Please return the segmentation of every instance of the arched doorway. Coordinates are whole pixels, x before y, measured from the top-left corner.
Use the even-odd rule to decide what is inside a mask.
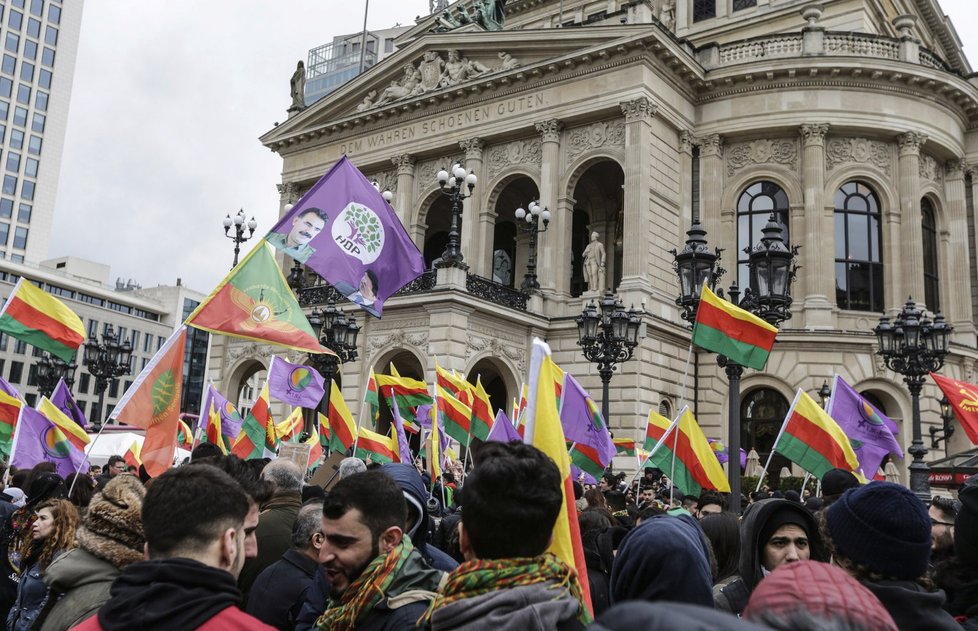
[[[481,379],[482,385],[489,397],[491,406],[494,414],[500,409],[507,411],[513,394],[509,391],[505,380],[494,360],[490,358],[483,358],[477,362],[468,373],[467,380],[471,383],[475,383],[477,378]]]
[[[748,452],[752,449],[758,453],[762,467],[771,454],[780,429],[787,414],[789,404],[786,398],[778,391],[770,388],[757,388],[744,394],[741,404],[741,447]],[[791,462],[775,452],[768,468],[768,480],[776,480],[782,467],[790,467]],[[740,457],[737,455],[731,454],[731,459]],[[745,489],[746,493],[754,489]]]
[[[589,291],[602,291],[607,288],[614,289],[620,283],[622,274],[624,214],[623,209],[623,197],[624,171],[618,163],[609,159],[600,159],[587,167],[575,184],[572,197],[575,201],[572,234],[573,246],[571,272],[571,295],[579,295],[585,286],[583,271],[583,253],[592,232],[598,233],[598,239],[604,246],[606,254],[606,273],[604,281],[605,287],[588,287]]]
[[[526,271],[528,256],[528,236],[518,230],[515,212],[517,208],[527,209],[529,202],[539,200],[539,191],[535,182],[527,176],[518,175],[506,182],[496,198],[494,208],[496,215],[493,238],[493,280],[511,287],[519,286]],[[510,264],[510,272],[505,282],[496,278],[503,278],[508,275],[497,273],[497,268],[504,268],[504,254]]]
[[[446,196],[438,195],[432,202],[426,214],[424,237],[422,251],[424,257],[426,269],[431,269],[433,262],[442,256],[448,243],[451,220],[451,202]],[[458,230],[461,235],[461,214],[460,214]]]
[[[415,355],[409,351],[401,349],[395,349],[381,357],[374,365],[374,371],[378,374],[393,374],[392,365],[400,376],[425,381],[424,368]],[[389,432],[393,419],[393,412],[387,402],[388,393],[380,391],[380,402],[379,417],[373,430],[385,435]],[[420,446],[420,437],[409,433],[408,438],[412,451],[417,454]],[[403,417],[414,411],[406,410],[399,410]],[[365,416],[365,423],[370,420]]]

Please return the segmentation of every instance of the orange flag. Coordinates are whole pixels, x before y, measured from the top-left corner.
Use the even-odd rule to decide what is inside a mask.
[[[978,446],[978,386],[967,382],[960,381],[933,373],[929,374],[947,398],[955,414],[972,443]]]
[[[591,603],[587,571],[574,499],[570,460],[557,407],[556,380],[555,376],[559,370],[551,359],[549,347],[537,338],[533,340],[529,380],[529,396],[526,411],[524,442],[533,445],[548,455],[556,464],[563,480],[563,502],[554,528],[552,541],[548,550],[556,555],[567,565],[576,568],[585,605],[589,613],[593,611]]]
[[[177,441],[182,387],[186,326],[174,332],[141,372],[116,406],[109,418],[126,424],[145,429],[146,433],[141,450],[142,462],[150,476],[158,477],[172,466]]]

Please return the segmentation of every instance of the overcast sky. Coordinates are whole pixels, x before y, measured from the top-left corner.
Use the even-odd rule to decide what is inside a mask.
[[[334,35],[358,31],[363,23],[361,1],[311,0],[86,0],[57,203],[51,256],[76,255],[111,265],[113,277],[131,278],[144,286],[174,283],[179,276],[190,287],[207,294],[230,268],[233,244],[224,237],[220,220],[242,208],[259,222],[256,239],[274,225],[278,212],[281,159],[260,144],[256,138],[287,117],[290,77],[299,59],[306,60],[308,49],[330,42]],[[380,29],[413,22],[416,15],[428,13],[428,0],[371,0],[367,28]],[[940,0],[956,27],[972,65],[978,66],[978,3],[974,0]]]

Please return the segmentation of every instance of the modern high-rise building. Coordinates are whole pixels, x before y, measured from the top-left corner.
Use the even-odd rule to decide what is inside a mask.
[[[407,31],[410,27],[405,26],[366,32],[366,50],[362,51],[365,33],[361,32],[334,37],[331,43],[314,48],[309,51],[306,71],[305,102],[307,106],[312,104],[393,53],[396,48],[394,42],[397,36]]]
[[[0,189],[0,257],[19,263],[25,260],[40,261],[47,257],[77,52],[84,0],[64,3],[60,0],[0,0],[0,40],[3,46],[0,59],[0,165],[2,169],[2,185]]]

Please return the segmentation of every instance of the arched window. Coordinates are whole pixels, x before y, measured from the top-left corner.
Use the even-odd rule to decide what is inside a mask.
[[[784,228],[784,238],[786,243],[790,242],[788,224],[788,198],[783,189],[776,184],[768,181],[760,181],[749,186],[739,197],[737,208],[737,248],[738,264],[737,281],[741,291],[749,286],[749,276],[747,264],[748,255],[744,250],[757,244],[763,235],[762,230],[773,212]]]
[[[935,313],[940,310],[939,273],[938,269],[937,236],[935,213],[933,205],[929,198],[923,197],[921,201],[923,260],[923,266],[925,301],[926,307]]]
[[[787,414],[789,404],[786,398],[777,391],[769,388],[759,388],[746,393],[741,404],[741,447],[748,452],[753,449],[759,454],[762,465],[772,451],[781,426]],[[768,470],[778,472],[782,466],[786,466],[787,460],[776,454]]]
[[[834,204],[835,208],[835,256],[836,298],[838,306],[843,309],[882,312],[884,307],[883,282],[883,268],[881,248],[882,231],[879,200],[875,192],[864,182],[853,181],[845,184],[836,192]]]

